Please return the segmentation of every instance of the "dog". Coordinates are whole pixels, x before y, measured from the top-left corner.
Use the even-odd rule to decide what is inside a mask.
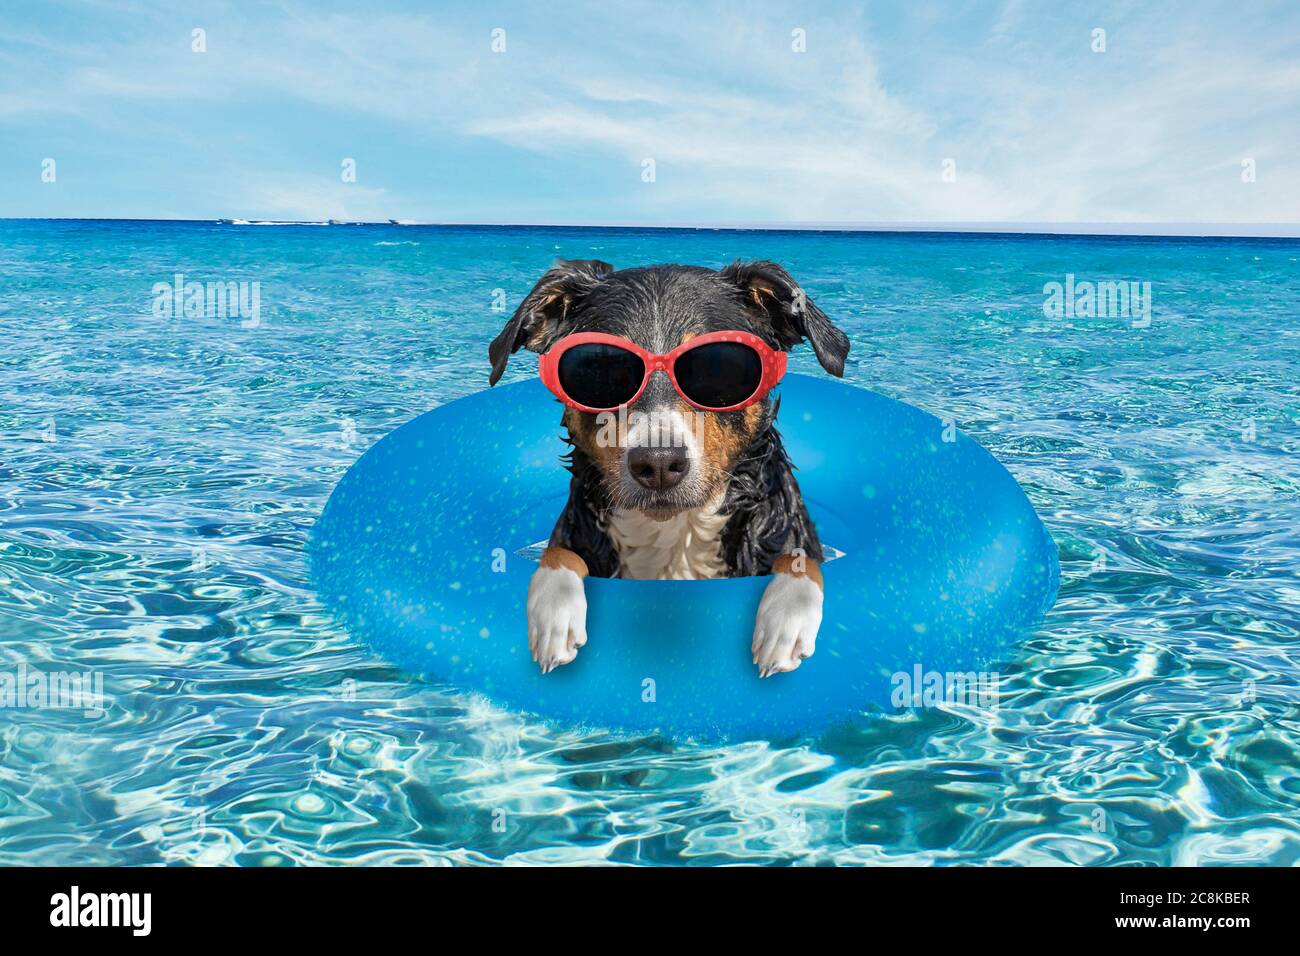
[[[805,294],[784,268],[770,261],[737,262],[720,270],[678,264],[619,269],[599,260],[559,260],[539,280],[489,346],[490,386],[500,379],[512,354],[523,348],[539,353],[542,379],[563,402],[571,493],[531,579],[526,602],[530,651],[543,673],[573,661],[587,640],[585,576],[647,579],[691,579],[772,574],[758,607],[751,653],[760,678],[794,670],[813,654],[823,606],[822,548],[775,425],[778,404],[768,392],[784,371],[787,351],[806,339],[826,372],[842,377],[850,341]]]

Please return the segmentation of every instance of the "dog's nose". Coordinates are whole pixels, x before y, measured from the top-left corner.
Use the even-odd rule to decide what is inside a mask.
[[[689,471],[690,464],[685,447],[635,447],[628,452],[628,468],[633,478],[642,486],[653,491],[663,491],[675,487]]]

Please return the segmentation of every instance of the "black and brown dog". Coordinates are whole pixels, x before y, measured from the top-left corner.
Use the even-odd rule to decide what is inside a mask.
[[[573,660],[587,639],[584,576],[639,578],[705,578],[773,574],[757,613],[752,650],[761,677],[792,670],[813,653],[823,606],[822,549],[774,423],[778,404],[770,395],[738,411],[703,412],[685,402],[664,373],[655,372],[630,407],[644,416],[612,441],[600,415],[566,406],[563,418],[570,445],[571,492],[528,590],[527,611],[531,652],[544,673]],[[672,264],[620,270],[598,260],[560,261],[538,281],[489,348],[492,385],[501,377],[510,355],[523,347],[543,354],[564,337],[581,332],[603,332],[624,338],[655,354],[664,354],[695,337],[723,330],[749,332],[775,350],[786,351],[806,338],[824,369],[840,377],[849,348],[848,338],[811,301],[783,268],[769,261],[739,262],[720,270]],[[672,441],[658,440],[672,424]]]

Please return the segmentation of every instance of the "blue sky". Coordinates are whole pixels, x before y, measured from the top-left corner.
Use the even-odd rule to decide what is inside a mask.
[[[880,222],[1300,222],[1300,3],[1286,2],[1068,4],[1052,2],[721,4],[556,3],[54,3],[7,4],[0,13],[0,216],[409,219],[454,222],[766,224]],[[341,181],[342,159],[356,159],[356,183]],[[191,51],[193,28],[205,30],[207,52]],[[492,30],[505,30],[506,52],[492,52]],[[1255,160],[1256,182],[1242,182],[1242,160]],[[56,181],[40,181],[45,158],[55,159]],[[1096,28],[1106,30],[1106,52],[1093,52]],[[796,28],[806,35],[806,53],[791,50]],[[646,158],[655,160],[655,182],[642,181]],[[944,160],[952,159],[955,181],[944,182]]]

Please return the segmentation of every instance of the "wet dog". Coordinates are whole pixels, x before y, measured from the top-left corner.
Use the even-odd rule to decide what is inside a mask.
[[[489,347],[492,385],[501,377],[511,354],[523,347],[541,354],[540,370],[547,385],[565,404],[563,420],[570,446],[571,493],[530,584],[527,605],[530,650],[544,673],[572,661],[587,640],[584,576],[686,579],[772,574],[757,611],[752,644],[753,660],[761,677],[793,670],[814,652],[823,607],[822,548],[775,425],[778,405],[768,393],[785,370],[785,352],[806,339],[825,371],[841,377],[850,342],[782,268],[771,261],[739,262],[719,270],[675,264],[617,270],[600,260],[560,261],[539,280]]]

